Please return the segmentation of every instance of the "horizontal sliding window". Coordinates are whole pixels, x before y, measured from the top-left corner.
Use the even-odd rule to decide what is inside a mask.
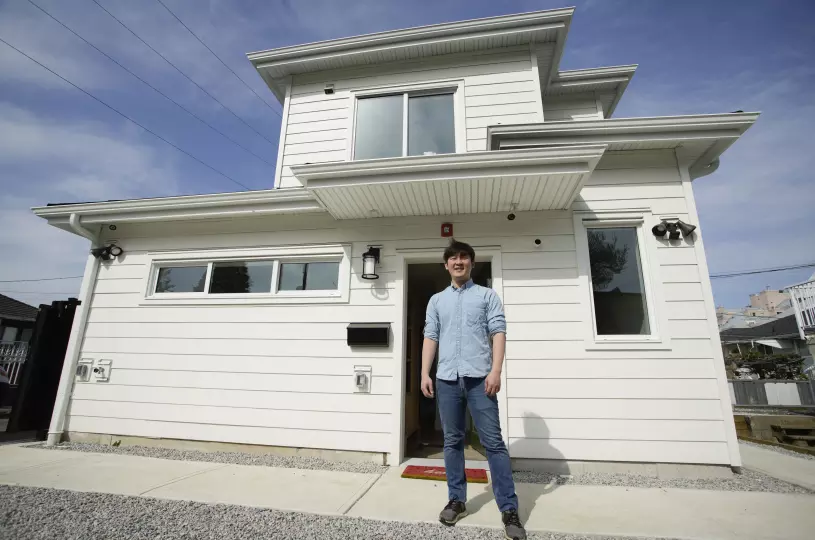
[[[172,296],[195,297],[234,295],[274,295],[279,292],[292,293],[313,291],[331,293],[339,290],[339,281],[341,261],[335,260],[302,261],[292,262],[271,259],[269,260],[249,260],[209,261],[200,265],[184,265],[180,263],[157,265],[151,296],[157,297]]]
[[[456,147],[454,112],[454,95],[452,91],[435,90],[433,91],[411,92],[358,98],[356,104],[356,114],[354,134],[354,160],[394,157],[455,153]]]

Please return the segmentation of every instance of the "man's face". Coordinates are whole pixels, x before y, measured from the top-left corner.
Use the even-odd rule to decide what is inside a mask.
[[[448,259],[445,265],[445,267],[453,280],[461,281],[469,279],[473,266],[473,262],[467,253],[459,253]]]

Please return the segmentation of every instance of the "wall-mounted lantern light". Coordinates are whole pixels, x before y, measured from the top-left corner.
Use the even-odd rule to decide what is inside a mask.
[[[368,250],[363,255],[363,269],[362,278],[368,280],[375,280],[379,278],[378,274],[376,274],[376,266],[380,260],[380,247],[376,246],[368,246]]]
[[[115,244],[110,245],[97,248],[91,250],[91,254],[95,257],[104,261],[108,261],[113,259],[119,256],[123,253],[123,249]]]
[[[687,224],[680,220],[676,220],[675,222],[669,222],[664,220],[652,228],[653,236],[663,238],[667,233],[670,240],[678,240],[680,237],[680,232],[682,237],[687,238],[691,237],[696,228],[694,225]]]

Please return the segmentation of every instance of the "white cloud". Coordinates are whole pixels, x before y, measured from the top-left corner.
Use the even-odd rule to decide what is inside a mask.
[[[0,103],[0,176],[5,187],[0,195],[0,252],[2,256],[0,267],[0,280],[24,279],[82,275],[89,245],[86,240],[49,226],[30,212],[29,208],[50,202],[85,201],[171,195],[178,192],[173,164],[128,129],[113,129],[100,123],[59,121],[41,116],[8,104]],[[34,304],[66,298],[66,293],[78,294],[79,280],[23,283],[0,283],[0,293]]]

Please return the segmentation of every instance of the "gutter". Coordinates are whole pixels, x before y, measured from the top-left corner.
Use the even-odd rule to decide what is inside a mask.
[[[61,441],[65,425],[65,420],[72,393],[76,370],[86,329],[91,300],[97,279],[100,264],[100,260],[89,253],[84,273],[79,296],[80,303],[75,313],[67,347],[61,375],[46,443],[47,446],[54,446]],[[99,246],[99,233],[94,233],[82,225],[80,215],[76,213],[71,213],[69,219],[69,227],[73,232],[90,240],[92,249]]]
[[[711,162],[707,165],[694,170],[693,172],[689,171],[689,175],[691,180],[703,177],[713,173],[719,168],[720,163],[720,159],[716,158]]]

